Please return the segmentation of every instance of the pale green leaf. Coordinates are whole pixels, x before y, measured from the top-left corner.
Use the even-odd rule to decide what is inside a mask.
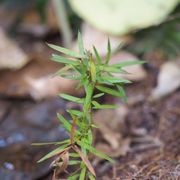
[[[96,80],[96,67],[94,63],[93,61],[92,63],[92,59],[89,63],[90,65],[90,70],[92,82],[95,82]]]
[[[63,47],[57,46],[58,45],[48,44],[48,46],[55,50],[60,52],[66,55],[76,58],[85,58],[85,56],[78,53],[70,50]]]
[[[76,165],[81,163],[81,161],[75,160],[70,160],[68,164],[71,165]]]
[[[78,153],[69,153],[69,156],[75,158],[80,157]]]
[[[128,74],[130,74],[128,72],[122,69],[121,68],[121,67],[116,66],[118,67],[111,65],[102,65],[101,67],[100,65],[100,70],[105,72],[114,73]]]
[[[82,144],[82,141],[78,141],[77,143],[82,147],[86,149],[92,153],[93,154],[103,159],[105,159],[111,162],[114,162],[114,160],[110,158],[110,157],[103,153],[96,150],[95,148],[88,144],[83,142]]]
[[[88,138],[88,143],[91,144],[93,143],[93,134],[91,129],[89,129],[88,132],[88,136],[87,140]]]
[[[80,32],[78,30],[78,43],[80,54],[84,55],[84,47],[82,37]]]
[[[97,85],[96,88],[101,91],[105,93],[107,93],[114,96],[121,97],[122,97],[122,96],[121,92],[115,90],[107,87]]]
[[[66,72],[68,73],[61,73],[60,76],[67,79],[76,80],[76,81],[80,79],[82,77],[80,75],[76,75],[71,73]]]
[[[117,108],[117,105],[108,104],[104,104],[102,105],[95,101],[92,101],[93,106],[94,105],[93,109],[112,109]]]
[[[98,78],[98,82],[104,84],[110,84],[125,83],[131,83],[131,81],[124,79],[118,78],[111,76],[104,75],[104,76]]]
[[[89,173],[88,176],[89,176],[89,180],[96,180],[96,179],[93,175]]]
[[[33,143],[30,145],[36,146],[49,145],[58,145],[68,143],[71,141],[68,139],[66,139],[66,140],[58,142],[51,142],[37,143]]]
[[[98,65],[100,65],[102,62],[102,60],[96,48],[95,47],[94,45],[93,48],[95,55]]]
[[[107,52],[106,56],[105,63],[106,64],[109,62],[111,53],[111,46],[109,38],[108,39]]]
[[[79,174],[73,174],[75,175],[71,175],[66,179],[71,180],[77,180],[79,176]]]
[[[67,72],[72,69],[72,66],[70,65],[65,65],[64,67],[60,69],[52,75],[54,76],[52,77],[59,75],[60,75]]]
[[[82,117],[83,116],[83,112],[82,112],[78,110],[77,110],[70,109],[66,111],[69,112],[73,117],[73,115],[78,117]]]
[[[58,113],[57,116],[60,122],[65,129],[69,132],[71,131],[71,127],[72,127],[68,120],[65,119],[62,115]]]
[[[50,145],[54,145],[59,142],[45,142],[43,143],[32,143],[31,145],[35,146],[39,146]]]
[[[80,64],[78,61],[80,60],[71,60],[67,58],[54,54],[52,54],[52,56],[51,60],[61,63],[75,66]]]
[[[84,101],[84,99],[73,96],[67,94],[61,93],[59,96],[66,100],[72,101],[73,102],[82,104]]]
[[[118,107],[117,105],[106,104],[102,105],[93,107],[93,109],[114,109]]]
[[[87,111],[91,104],[90,102],[91,102],[92,95],[93,91],[93,87],[92,84],[88,84],[86,88],[85,86],[86,96],[84,106],[85,113]]]
[[[103,96],[105,94],[103,93],[99,93],[95,95],[94,94],[93,98],[98,98]]]
[[[86,172],[86,166],[85,166],[83,167],[82,168],[80,174],[79,180],[85,180]]]
[[[117,87],[119,91],[120,92],[122,97],[123,97],[126,102],[127,98],[127,97],[125,92],[122,86],[117,85]]]
[[[128,66],[136,65],[140,64],[144,64],[146,62],[144,61],[134,60],[132,61],[125,61],[120,63],[112,64],[112,67],[118,67],[122,68]]]
[[[50,158],[54,156],[63,152],[69,145],[70,144],[65,144],[61,146],[52,151],[39,160],[38,163]]]
[[[91,124],[91,127],[96,128],[98,129],[99,127],[97,125],[93,124]]]

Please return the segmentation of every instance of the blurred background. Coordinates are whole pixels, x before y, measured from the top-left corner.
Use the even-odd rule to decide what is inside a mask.
[[[0,180],[50,180],[53,172],[49,166],[51,160],[39,164],[35,162],[53,148],[52,146],[35,147],[31,146],[31,142],[40,142],[59,141],[68,137],[65,131],[59,124],[56,118],[56,112],[66,115],[66,108],[78,106],[58,98],[58,94],[62,92],[82,96],[84,92],[75,90],[76,82],[52,75],[63,65],[50,61],[52,50],[47,46],[46,42],[77,50],[76,40],[78,29],[81,33],[87,50],[92,50],[92,45],[96,46],[102,57],[106,54],[107,39],[109,38],[114,52],[111,62],[119,62],[131,60],[145,60],[146,64],[133,66],[126,69],[130,73],[124,77],[134,82],[125,88],[128,97],[127,102],[107,96],[103,98],[102,102],[113,102],[119,106],[116,110],[95,111],[94,122],[101,128],[94,132],[96,148],[115,158],[116,163],[112,165],[95,157],[91,161],[97,172],[97,179],[123,179],[180,179],[180,146],[180,93],[179,89],[180,85],[180,0],[141,0],[137,1],[123,0],[46,0],[33,0],[29,1],[19,0],[0,0]]]

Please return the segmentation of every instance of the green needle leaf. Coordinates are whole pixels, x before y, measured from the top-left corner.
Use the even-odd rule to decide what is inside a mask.
[[[83,112],[82,112],[78,110],[75,110],[71,109],[66,111],[68,112],[72,115],[74,115],[78,117],[82,117],[83,116]]]
[[[98,151],[93,147],[91,145],[87,145],[89,144],[83,142],[82,144],[82,141],[78,141],[77,143],[79,143],[77,144],[84,148],[88,150],[95,155],[103,159],[105,159],[113,163],[114,161],[114,160],[110,158],[110,157],[103,153]]]
[[[108,63],[110,59],[111,51],[111,46],[109,38],[108,39],[107,52],[106,59],[105,60],[105,64],[109,64]]]
[[[78,53],[65,48],[55,45],[51,44],[46,44],[53,49],[62,53],[69,56],[76,58],[84,58],[87,57]]]
[[[68,139],[63,141],[57,142],[51,142],[37,143],[33,143],[30,145],[37,146],[50,145],[58,145],[68,143],[70,143],[70,140]]]
[[[93,64],[92,60],[88,63],[90,64],[90,68],[91,78],[94,83],[96,80],[96,67],[94,63]]]
[[[104,86],[97,85],[96,88],[101,91],[105,93],[107,93],[114,96],[121,97],[122,97],[122,95],[120,91],[117,91],[113,89],[109,88],[108,88]]]
[[[112,66],[116,67],[120,67],[120,68],[128,66],[136,65],[140,64],[144,64],[146,62],[144,61],[138,61],[140,60],[136,61],[138,60],[135,60],[131,61],[127,61],[115,64],[112,64]]]
[[[93,48],[96,58],[98,64],[99,66],[102,62],[102,60],[96,48],[95,47],[94,45]]]
[[[118,78],[111,76],[105,76],[107,75],[100,77],[99,76],[98,81],[99,83],[106,84],[110,83],[110,84],[125,83],[131,83],[131,81],[124,79]]]
[[[128,74],[130,74],[128,72],[124,70],[120,67],[118,67],[111,65],[105,65],[107,64],[100,66],[100,70],[105,72],[114,73]]]
[[[81,170],[80,176],[79,180],[85,180],[86,172],[86,166],[84,166]]]
[[[79,61],[78,63],[79,59],[78,61],[76,60],[70,60],[64,57],[54,54],[52,54],[52,56],[51,60],[61,63],[75,66],[80,65]]]
[[[71,165],[76,165],[81,163],[81,161],[75,160],[70,160],[68,164]]]
[[[78,30],[78,43],[80,54],[84,55],[84,47],[82,37],[80,32]]]
[[[58,113],[57,116],[60,122],[65,129],[69,132],[71,131],[71,127],[72,127],[68,120],[65,119],[62,115]]]
[[[71,177],[71,174],[68,178],[68,180],[77,180],[79,176],[79,174],[76,174],[72,175]]]
[[[91,174],[89,174],[89,179],[92,180],[96,180],[94,176]]]
[[[68,149],[67,146],[68,148],[69,144],[64,144],[66,145],[63,145],[57,148],[46,155],[38,161],[38,163],[48,159],[54,156],[59,154]]]
[[[61,93],[59,96],[66,100],[72,101],[73,102],[82,104],[84,101],[84,99],[73,96],[67,94]]]
[[[92,101],[93,106],[94,105],[93,109],[112,109],[117,108],[117,105],[108,104],[104,104],[102,105],[95,101]]]
[[[103,96],[105,94],[103,93],[99,93],[95,95],[94,94],[93,98],[98,98]]]

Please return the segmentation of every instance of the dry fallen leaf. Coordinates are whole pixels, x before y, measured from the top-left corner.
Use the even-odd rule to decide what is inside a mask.
[[[66,79],[61,77],[57,77],[43,76],[45,77],[34,78],[30,77],[26,77],[26,81],[27,83],[30,87],[30,94],[34,99],[38,100],[42,99],[56,96],[60,93],[66,92],[67,93],[74,93],[74,89],[76,85],[76,82],[72,80]]]
[[[57,71],[59,68],[58,64],[51,61],[44,61],[37,59],[38,60],[33,60],[24,67],[19,70],[13,71],[8,71],[8,70],[0,72],[0,95],[6,96],[9,97],[26,97],[30,95],[33,99],[38,100],[44,99],[52,97],[57,97],[58,94],[62,92],[73,94],[77,93],[78,94],[82,93],[82,91],[81,90],[75,91],[76,82],[71,80],[66,79],[59,77],[53,77],[53,73]]]
[[[78,153],[82,160],[85,164],[89,171],[95,176],[96,176],[96,175],[95,171],[90,162],[88,158],[78,147],[79,146],[73,146],[72,148]]]
[[[14,41],[7,37],[4,31],[0,28],[0,69],[19,69],[23,67],[28,61],[29,59],[28,57],[23,50],[18,47],[18,46]]]
[[[157,100],[173,92],[178,88],[180,87],[180,59],[175,60],[177,61],[169,61],[165,63],[162,65],[158,76],[157,85],[152,91],[149,99],[152,100]]]
[[[126,138],[122,140],[121,141],[121,142],[118,148],[114,149],[105,143],[101,143],[101,142],[96,144],[96,146],[97,150],[98,150],[106,154],[111,157],[115,157],[124,156],[129,152],[130,152],[130,148],[131,140],[132,139]]]
[[[113,157],[116,157],[120,155],[124,155],[128,152],[130,143],[129,139],[123,139],[121,133],[121,129],[123,129],[123,123],[128,111],[127,107],[123,105],[120,105],[119,108],[115,109],[107,110],[106,111],[102,110],[97,111],[94,116],[94,123],[100,128],[98,129],[101,133],[103,138],[107,143],[97,142],[96,147],[99,150]]]
[[[55,173],[54,176],[58,178],[58,175],[66,170],[67,167],[69,162],[69,154],[68,149],[67,151],[63,151],[65,152],[59,154],[59,155],[51,164],[52,167],[55,168],[54,173]]]

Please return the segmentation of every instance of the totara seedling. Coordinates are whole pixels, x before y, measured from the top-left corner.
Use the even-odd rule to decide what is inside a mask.
[[[79,32],[78,37],[79,53],[54,45],[48,44],[51,48],[61,53],[62,55],[52,54],[52,60],[65,65],[56,74],[62,77],[75,80],[78,82],[77,88],[84,88],[85,95],[83,98],[77,97],[67,94],[60,94],[60,97],[68,101],[74,102],[80,104],[83,110],[71,109],[67,109],[67,111],[70,115],[71,119],[67,119],[60,114],[57,114],[60,124],[65,128],[69,135],[69,139],[60,142],[46,143],[39,143],[34,145],[40,145],[53,144],[58,147],[43,157],[37,162],[41,162],[55,156],[55,160],[51,164],[54,169],[54,179],[62,172],[66,171],[68,166],[74,166],[78,168],[73,172],[68,174],[68,179],[73,180],[78,179],[82,180],[87,179],[93,180],[97,177],[94,169],[90,162],[89,158],[89,154],[93,154],[108,161],[113,162],[111,158],[101,152],[97,151],[93,146],[93,136],[92,132],[93,128],[97,128],[93,123],[93,109],[103,109],[116,108],[116,106],[112,104],[100,104],[97,99],[107,94],[121,98],[125,98],[125,93],[122,87],[126,84],[131,82],[125,79],[119,78],[113,76],[114,73],[125,73],[123,67],[136,64],[140,64],[144,62],[138,61],[132,61],[119,63],[110,65],[109,63],[111,55],[111,47],[108,39],[107,54],[105,58],[106,59],[102,59],[99,54],[95,47],[93,47],[93,55],[88,51],[85,50],[83,44],[81,36]],[[99,93],[95,94],[95,90],[98,90]]]

